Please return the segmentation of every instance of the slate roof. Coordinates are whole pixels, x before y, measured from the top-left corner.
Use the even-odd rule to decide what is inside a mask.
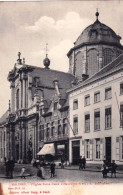
[[[36,87],[34,79],[39,76],[40,80],[38,88],[39,90],[41,89],[43,90],[44,100],[46,100],[51,99],[53,94],[54,94],[55,91],[54,82],[53,82],[56,78],[58,81],[58,85],[61,96],[61,99],[66,99],[66,90],[70,88],[71,88],[72,84],[70,83],[74,80],[74,76],[69,73],[67,73],[55,70],[43,68],[33,66],[33,71],[31,73],[32,79],[33,77],[32,86],[32,96],[33,98],[35,93]]]
[[[117,35],[116,34],[111,28],[102,23],[98,20],[97,19],[94,23],[89,26],[82,32],[78,38],[75,43],[75,47],[76,46],[83,43],[92,43],[96,41],[97,42],[103,41],[105,42],[119,44],[117,45],[121,46],[120,41],[121,37]],[[96,36],[95,37],[93,36],[92,35],[93,32],[96,32]]]
[[[113,61],[107,65],[98,72],[96,73],[92,76],[86,80],[81,82],[77,85],[68,90],[67,92],[69,92],[73,91],[73,90],[81,87],[82,88],[92,83],[101,79],[110,75],[111,74],[115,73],[115,72],[123,70],[123,54],[122,54],[119,56]]]
[[[40,77],[41,79],[41,86],[46,87],[54,88],[54,84],[53,82],[56,78],[59,82],[59,87],[62,88],[66,89],[69,88],[70,84],[70,83],[74,78],[74,76],[69,73],[67,73],[55,70],[43,68],[38,67],[34,67],[34,69],[31,74],[32,74],[33,77]]]

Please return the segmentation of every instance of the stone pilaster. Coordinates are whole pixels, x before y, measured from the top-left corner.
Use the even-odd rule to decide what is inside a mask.
[[[30,107],[32,103],[32,92],[31,94],[32,86],[32,78],[29,72],[28,74],[28,90],[27,88],[28,92],[28,101],[27,99],[28,103],[28,107]]]
[[[22,129],[20,127],[19,132],[19,160],[22,160]]]
[[[26,129],[24,128],[22,128],[22,157],[23,163],[25,161],[26,157]]]
[[[99,53],[99,69],[100,71],[103,66],[103,50],[101,44],[99,47],[99,51],[98,49]]]
[[[82,74],[87,74],[87,47],[84,47],[82,51],[83,55],[83,61],[82,70]]]
[[[14,112],[15,110],[15,84],[12,80],[11,82],[10,88],[11,90],[11,112]]]
[[[26,104],[26,84],[24,79],[23,81],[23,108],[25,108]]]

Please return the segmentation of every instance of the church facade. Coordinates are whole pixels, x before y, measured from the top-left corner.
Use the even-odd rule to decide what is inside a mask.
[[[44,60],[44,68],[27,65],[20,59],[20,52],[19,57],[12,71],[9,72],[8,77],[8,81],[10,82],[11,94],[11,104],[9,104],[9,109],[1,119],[0,123],[1,137],[2,138],[1,145],[1,162],[5,158],[9,158],[14,157],[15,161],[20,163],[31,162],[32,160],[37,158],[37,154],[42,147],[46,143],[52,142],[56,142],[55,146],[57,151],[57,145],[62,145],[62,153],[68,152],[68,129],[67,125],[68,109],[68,104],[66,90],[71,87],[71,83],[74,77],[71,74],[53,70],[49,69],[50,61],[47,56]]]

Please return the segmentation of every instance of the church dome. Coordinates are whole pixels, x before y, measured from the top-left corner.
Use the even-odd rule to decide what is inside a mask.
[[[75,47],[83,44],[94,44],[103,43],[114,45],[114,44],[120,47],[121,47],[120,41],[121,37],[115,33],[112,29],[99,21],[98,18],[97,19],[93,24],[89,26],[82,32],[78,38],[75,43]]]

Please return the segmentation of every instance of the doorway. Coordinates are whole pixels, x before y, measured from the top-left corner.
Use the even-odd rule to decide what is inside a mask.
[[[73,141],[72,144],[72,164],[77,165],[79,163],[80,155],[80,141]]]
[[[111,137],[106,137],[105,139],[106,153],[106,161],[110,163],[111,163]]]

